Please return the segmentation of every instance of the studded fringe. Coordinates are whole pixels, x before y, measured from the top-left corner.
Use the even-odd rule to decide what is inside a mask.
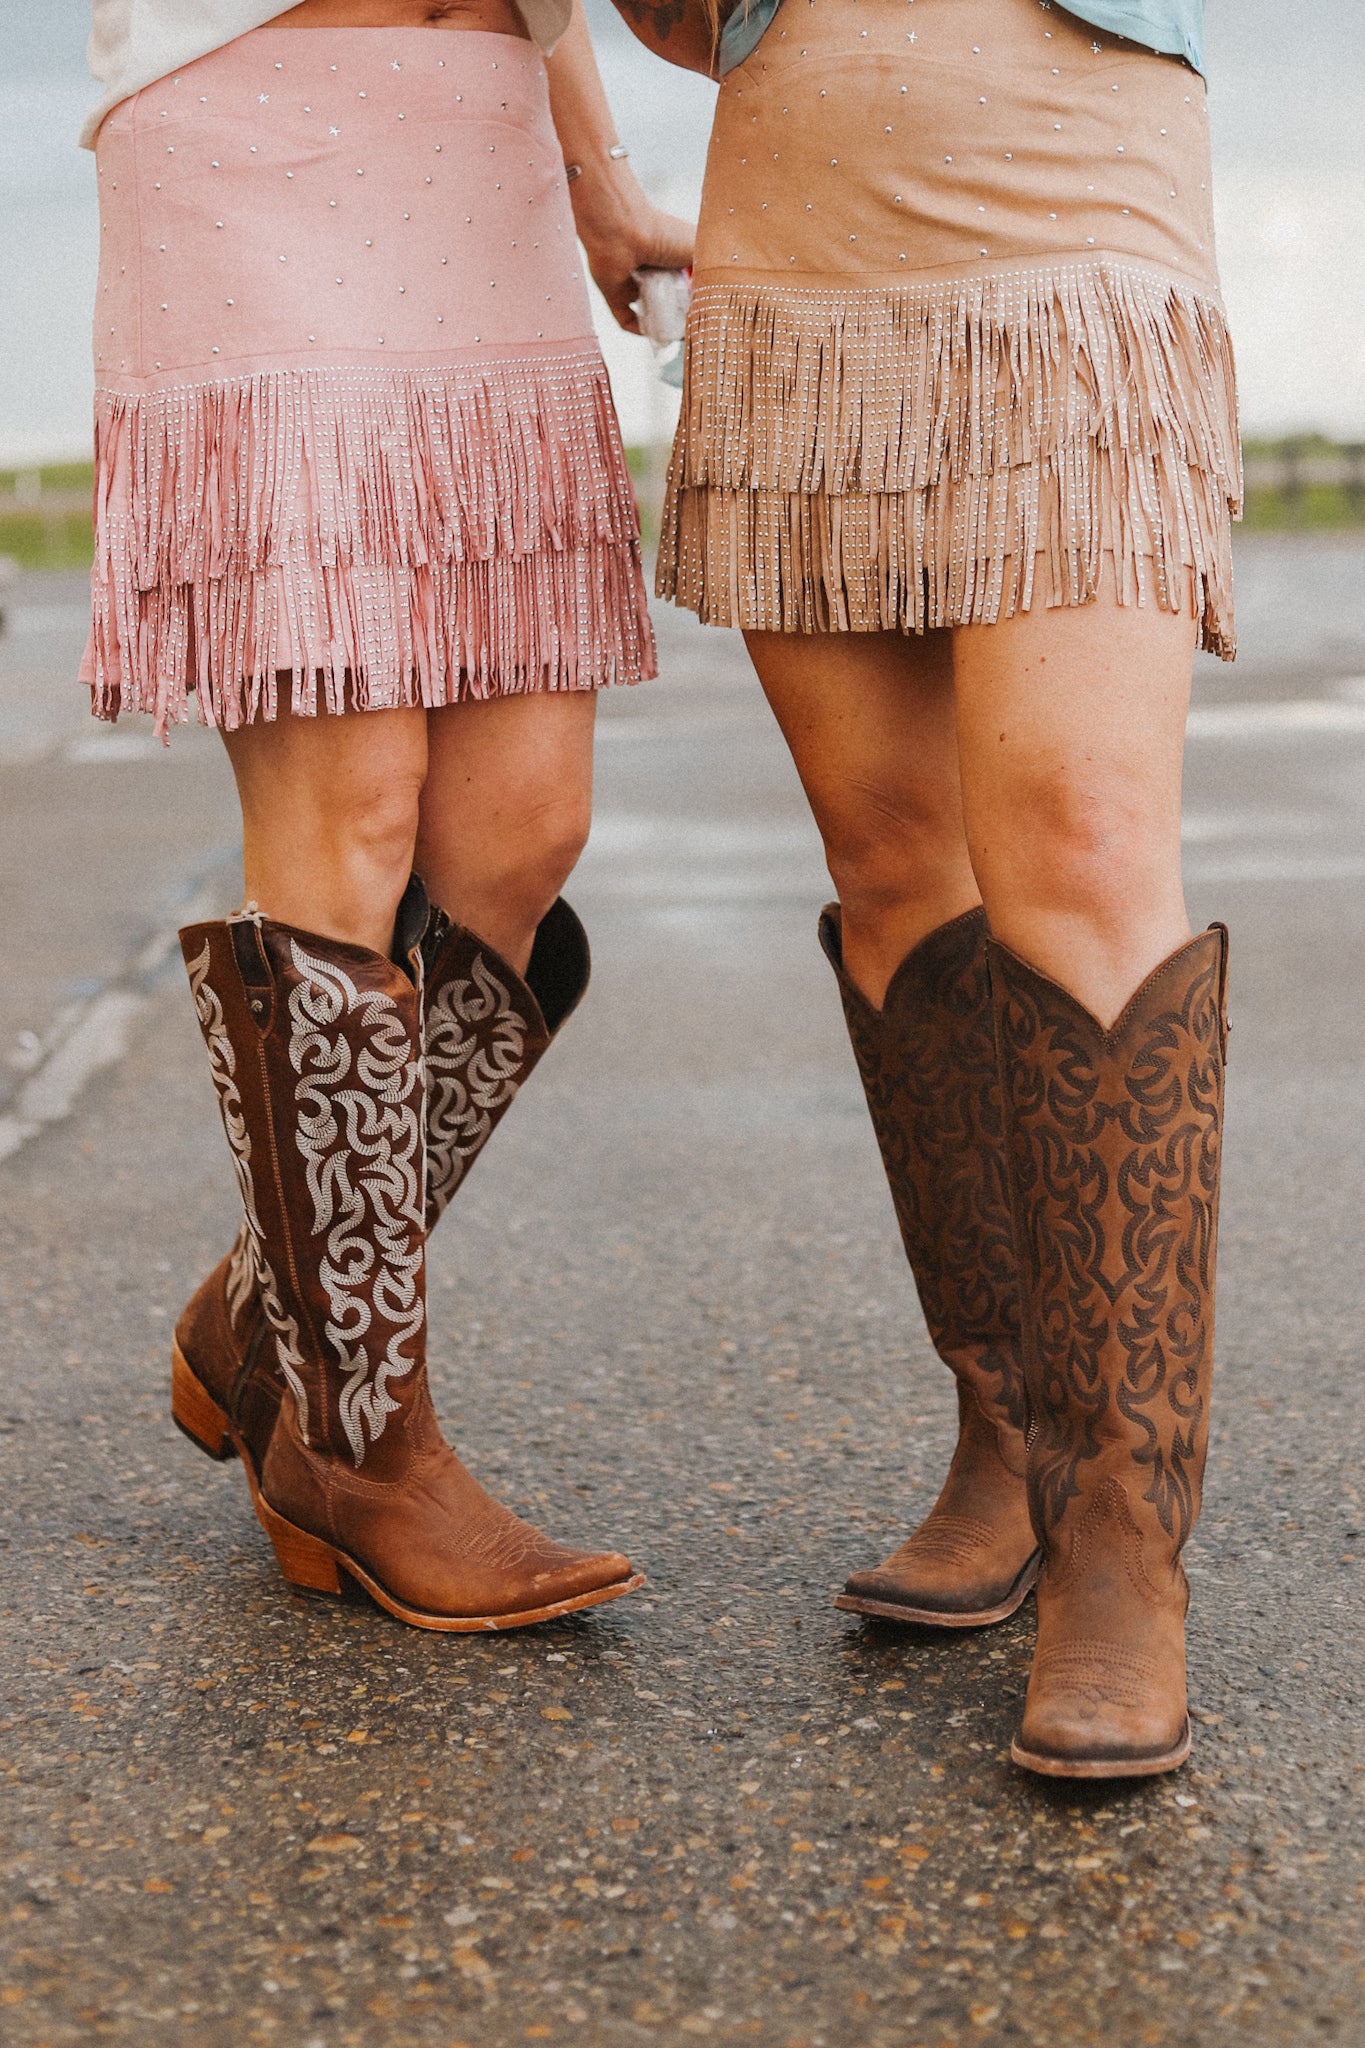
[[[657,587],[711,623],[784,631],[913,630],[992,621],[1035,606],[1081,604],[1096,595],[1106,555],[1115,561],[1120,599],[1195,611],[1204,647],[1229,659],[1234,652],[1229,524],[1242,502],[1234,368],[1224,317],[1215,299],[1149,270],[1102,258],[880,288],[762,281],[701,282],[689,321],[683,409],[672,458]]]
[[[359,367],[288,370],[97,396],[93,629],[84,672],[100,717],[135,709],[155,713],[158,733],[186,717],[186,690],[196,689],[200,721],[230,728],[276,713],[282,675],[295,712],[445,703],[545,689],[585,689],[654,673],[654,651],[640,571],[637,518],[604,368],[596,348],[560,348],[430,369]]]

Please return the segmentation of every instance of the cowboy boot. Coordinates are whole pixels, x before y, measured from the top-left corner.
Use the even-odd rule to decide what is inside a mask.
[[[624,1557],[559,1548],[488,1496],[444,1443],[431,1405],[425,1365],[425,1125],[419,935],[425,923],[425,898],[415,882],[398,919],[401,962],[252,915],[188,927],[180,937],[239,1181],[260,1298],[287,1388],[260,1472],[255,1503],[287,1580],[336,1594],[349,1576],[399,1619],[443,1631],[519,1626],[611,1600],[642,1582]]]
[[[274,1339],[261,1298],[252,1240],[245,1219],[232,1248],[194,1292],[174,1328],[171,1367],[171,1410],[174,1423],[196,1446],[218,1461],[240,1456],[254,1497],[280,1403],[283,1382]]]
[[[1030,1423],[1028,1473],[1030,1504],[1044,1559],[1037,1589],[1038,1637],[1014,1761],[1044,1775],[1100,1778],[1159,1774],[1177,1767],[1190,1752],[1183,1630],[1190,1592],[1180,1557],[1199,1510],[1207,1442],[1214,1334],[1214,1287],[1226,1030],[1226,931],[1216,925],[1174,953],[1146,980],[1107,1031],[1066,991],[992,940],[990,952],[1021,1278]]]
[[[425,968],[423,1009],[428,1147],[426,1226],[429,1235],[519,1090],[586,990],[591,966],[586,932],[568,904],[559,898],[537,929],[525,980],[476,935],[433,908],[421,941]],[[254,1495],[285,1385],[254,1275],[245,1223],[231,1252],[196,1290],[176,1325],[172,1353],[172,1417],[184,1433],[212,1458],[240,1456]]]
[[[985,911],[970,911],[933,931],[900,963],[879,1011],[869,1003],[843,968],[839,907],[832,904],[821,916],[820,939],[838,979],[845,1015],[906,1250],[932,1342],[958,1383],[959,1436],[947,1477],[930,1515],[882,1565],[852,1575],[835,1605],[865,1615],[954,1628],[985,1626],[1017,1610],[1035,1579],[1038,1560],[1025,1487],[1024,1403],[1016,1271],[1005,1173],[999,1077],[987,965]]]

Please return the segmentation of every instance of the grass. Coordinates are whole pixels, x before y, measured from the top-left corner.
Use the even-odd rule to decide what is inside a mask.
[[[23,568],[48,570],[89,568],[94,558],[93,533],[90,515],[77,513],[52,514],[0,511],[0,555],[11,557]]]
[[[1322,437],[1308,436],[1289,441],[1247,441],[1245,452],[1248,474],[1245,526],[1250,531],[1323,532],[1365,527],[1365,482],[1320,481],[1311,474],[1313,467],[1333,463],[1344,472],[1344,449]],[[94,558],[90,503],[94,469],[90,463],[70,463],[23,471],[0,470],[0,555],[10,556],[25,569],[86,569]],[[631,473],[640,492],[645,543],[657,542],[658,506],[655,500],[664,465],[659,451],[634,446],[626,451]],[[1311,471],[1300,483],[1294,481],[1295,465]]]
[[[0,470],[0,554],[11,557],[26,569],[76,569],[89,567],[93,557],[93,534],[90,501],[93,484],[92,463],[59,464],[26,471]]]
[[[1272,441],[1248,439],[1243,449],[1247,477],[1245,525],[1253,531],[1323,531],[1365,526],[1365,465],[1359,445],[1348,448],[1319,435],[1307,435]]]
[[[1365,506],[1359,502],[1359,495],[1341,486],[1311,485],[1291,494],[1273,487],[1248,486],[1243,525],[1249,531],[1323,531],[1365,527]]]

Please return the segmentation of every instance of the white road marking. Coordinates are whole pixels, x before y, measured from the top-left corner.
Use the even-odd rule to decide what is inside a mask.
[[[64,760],[75,765],[101,765],[159,758],[164,752],[161,742],[146,731],[105,729],[69,742],[63,750]]]
[[[1305,699],[1264,702],[1239,702],[1192,707],[1187,721],[1187,738],[1208,739],[1257,741],[1300,737],[1365,735],[1365,700]]]
[[[87,604],[13,606],[7,613],[5,631],[16,637],[36,637],[59,633],[89,631],[90,609]]]
[[[1195,883],[1285,883],[1298,884],[1365,880],[1365,855],[1306,855],[1249,852],[1245,854],[1201,855],[1184,864],[1185,881]]]
[[[28,1074],[11,1107],[0,1114],[0,1163],[12,1157],[45,1128],[70,1116],[86,1083],[97,1073],[118,1063],[127,1051],[132,1024],[149,1002],[153,983],[176,949],[179,927],[215,915],[220,892],[205,881],[184,904],[174,922],[157,930],[144,942],[124,976],[85,1001],[68,1005],[41,1038],[24,1033],[20,1058]]]
[[[148,999],[130,990],[110,989],[101,994],[82,1010],[73,1029],[53,1048],[52,1052],[21,1090],[13,1113],[0,1119],[0,1160],[13,1154],[44,1125],[58,1121],[69,1115],[78,1094],[92,1075],[122,1059],[132,1020]]]

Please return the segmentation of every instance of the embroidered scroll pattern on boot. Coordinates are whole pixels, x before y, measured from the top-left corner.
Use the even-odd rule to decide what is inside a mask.
[[[347,1379],[338,1400],[341,1419],[357,1468],[365,1461],[366,1439],[377,1441],[398,1404],[386,1391],[389,1381],[404,1377],[420,1363],[420,1340],[425,1320],[423,1282],[423,1063],[395,1002],[381,991],[360,990],[343,970],[321,961],[290,941],[298,980],[289,992],[290,1058],[296,1075],[297,1141],[314,1207],[313,1229],[327,1241],[318,1271],[329,1309],[325,1335]]]
[[[426,1008],[425,1041],[427,1082],[428,1204],[434,1217],[442,1213],[489,1136],[497,1117],[517,1093],[525,1062],[526,1024],[513,1005],[511,993],[477,953],[468,978],[454,977],[433,993]]]
[[[255,1277],[251,1237],[244,1217],[229,1255],[225,1292],[230,1321],[235,1330],[243,1310],[252,1298],[255,1282]]]
[[[860,997],[845,1002],[849,1028],[887,1170],[900,1229],[931,1335],[944,1360],[972,1387],[988,1414],[1024,1431],[1025,1395],[1019,1360],[1020,1317],[1016,1263],[1005,1169],[1003,1114],[988,969],[981,930],[965,918],[933,935],[908,963],[916,971],[892,981],[880,1016]],[[914,1028],[890,1031],[887,1026],[902,1005],[913,1016]],[[952,968],[942,980],[941,963]]]
[[[1213,1338],[1210,1304],[1216,1238],[1223,1029],[1219,968],[1214,964],[1188,982],[1173,1006],[1162,1008],[1159,975],[1145,985],[1110,1031],[1103,1033],[1063,992],[1030,973],[1013,974],[1002,1010],[1023,1249],[1032,1310],[1035,1437],[1030,1446],[1030,1482],[1044,1530],[1054,1530],[1082,1485],[1082,1467],[1108,1444],[1124,1443],[1135,1464],[1149,1471],[1144,1493],[1167,1536],[1182,1544],[1193,1524],[1207,1441],[1206,1379]],[[1140,1015],[1141,1029],[1134,1038],[1124,1027]]]

